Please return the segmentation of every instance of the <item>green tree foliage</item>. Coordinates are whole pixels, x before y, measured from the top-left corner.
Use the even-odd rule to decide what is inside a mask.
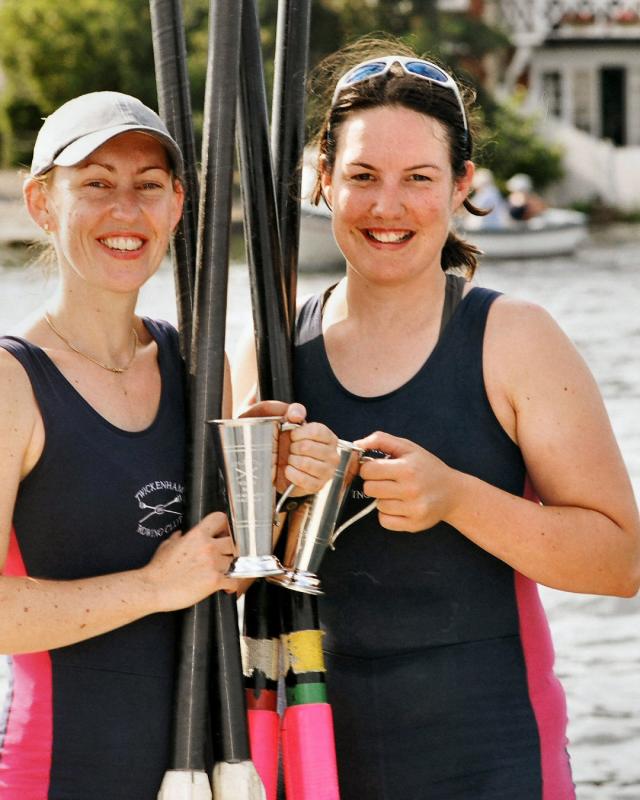
[[[479,132],[476,162],[492,170],[496,179],[496,183],[503,189],[506,181],[515,173],[525,173],[530,176],[535,187],[541,190],[563,176],[562,152],[559,147],[550,145],[542,140],[536,129],[537,121],[533,116],[522,116],[515,104],[506,104],[489,106],[485,121]]]
[[[1,0],[0,5],[0,64],[6,80],[0,102],[0,142],[2,163],[28,163],[40,119],[69,98],[86,92],[107,89],[132,93],[151,106],[157,108],[149,7],[149,0]],[[311,67],[347,42],[372,31],[384,31],[406,40],[418,50],[441,57],[478,90],[480,103],[486,112],[486,123],[482,134],[483,160],[501,179],[519,170],[530,173],[540,188],[559,174],[559,155],[544,146],[530,125],[508,109],[501,109],[483,92],[478,67],[484,54],[508,46],[503,36],[473,16],[438,12],[436,0],[312,0],[310,53],[309,62]],[[183,0],[196,133],[201,126],[206,68],[209,0]],[[265,68],[269,92],[272,83],[278,0],[259,0]]]
[[[11,154],[6,151],[15,148],[17,157],[24,159],[19,137],[21,133],[29,140],[34,128],[38,128],[38,117],[46,114],[71,97],[90,91],[109,89],[133,93],[153,106],[155,99],[155,87],[148,0],[78,0],[56,3],[49,0],[5,0],[0,7],[0,50],[6,82],[4,98],[5,116],[4,139],[5,158]],[[32,130],[20,131],[17,125],[31,122]],[[16,108],[23,108],[22,119],[14,117]],[[5,125],[9,116],[9,131]]]

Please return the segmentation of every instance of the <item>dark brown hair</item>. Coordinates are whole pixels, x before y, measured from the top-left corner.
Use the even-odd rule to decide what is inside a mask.
[[[407,45],[390,37],[371,36],[362,38],[325,59],[315,70],[311,83],[311,93],[318,106],[318,99],[324,100],[324,117],[313,140],[318,152],[317,176],[310,198],[316,206],[322,197],[321,172],[333,170],[340,127],[353,113],[382,106],[401,106],[433,118],[441,123],[446,133],[451,167],[455,178],[463,177],[466,172],[466,161],[471,158],[473,147],[472,121],[470,111],[475,95],[473,91],[457,82],[464,103],[469,129],[465,129],[457,99],[451,89],[407,74],[395,65],[383,75],[370,78],[342,90],[335,103],[331,105],[331,97],[338,79],[349,69],[362,61],[384,55],[397,55],[420,57]],[[442,251],[441,264],[443,271],[455,268],[461,271],[470,279],[474,274],[481,251],[475,246],[461,239],[454,231],[450,231]],[[489,212],[477,208],[466,198],[463,206],[472,214],[482,216]],[[449,74],[448,68],[442,67]]]

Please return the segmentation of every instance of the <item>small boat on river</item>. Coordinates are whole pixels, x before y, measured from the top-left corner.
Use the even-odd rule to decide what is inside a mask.
[[[483,218],[472,218],[469,224],[460,224],[458,228],[460,235],[477,245],[488,259],[519,259],[571,255],[587,237],[587,217],[580,212],[569,209],[548,208],[528,221],[513,222],[502,227],[474,228],[472,223]],[[304,272],[339,271],[344,268],[344,257],[335,243],[331,227],[331,211],[322,204],[317,207],[303,200],[301,210],[301,229],[299,259],[299,269]]]
[[[574,210],[550,207],[526,221],[512,221],[504,226],[487,228],[482,228],[482,218],[466,215],[465,222],[458,227],[460,235],[477,245],[488,259],[512,259],[535,258],[568,255],[572,254],[587,237],[587,217],[582,213]]]

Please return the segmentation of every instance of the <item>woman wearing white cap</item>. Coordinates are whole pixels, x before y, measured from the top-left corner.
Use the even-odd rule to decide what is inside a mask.
[[[36,143],[31,173],[23,188],[27,207],[35,222],[50,235],[59,268],[59,286],[45,310],[0,340],[0,549],[1,578],[0,652],[14,654],[9,712],[0,720],[0,799],[88,798],[145,800],[156,796],[167,761],[176,628],[176,615],[164,613],[187,607],[216,591],[235,587],[224,575],[234,553],[224,514],[215,513],[181,536],[185,437],[182,372],[176,332],[169,324],[135,316],[137,291],[158,268],[183,209],[182,154],[159,117],[135,98],[112,92],[98,92],[70,100],[45,120]],[[306,424],[292,433],[286,477],[307,492],[317,490],[335,464],[335,437],[324,425]],[[305,419],[301,405],[254,408],[255,413],[282,413],[295,422]]]

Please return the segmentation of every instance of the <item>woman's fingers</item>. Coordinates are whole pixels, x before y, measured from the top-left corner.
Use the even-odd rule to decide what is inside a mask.
[[[326,425],[316,422],[308,422],[290,431],[291,446],[295,450],[294,445],[300,447],[307,443],[314,443],[322,445],[330,445],[337,446],[338,441],[337,437]],[[302,452],[298,448],[297,452]],[[305,408],[301,405],[300,408]]]
[[[283,461],[286,465],[284,469],[284,476],[288,482],[295,484],[298,489],[306,493],[313,493],[318,491],[332,476],[338,464],[337,438],[329,428],[319,423],[308,423],[291,431],[288,450]]]
[[[395,499],[400,500],[401,496],[400,494],[401,486],[396,480],[389,480],[380,479],[376,480],[365,480],[363,484],[363,492],[369,497],[381,500],[386,500]]]
[[[243,418],[248,417],[284,417],[287,411],[288,404],[280,401],[270,400],[266,400],[255,403],[248,408],[239,416]]]
[[[294,403],[288,404],[284,402],[275,400],[264,400],[256,403],[251,406],[239,416],[244,417],[281,417],[289,422],[298,423],[304,422],[306,415],[306,409],[301,403]]]

